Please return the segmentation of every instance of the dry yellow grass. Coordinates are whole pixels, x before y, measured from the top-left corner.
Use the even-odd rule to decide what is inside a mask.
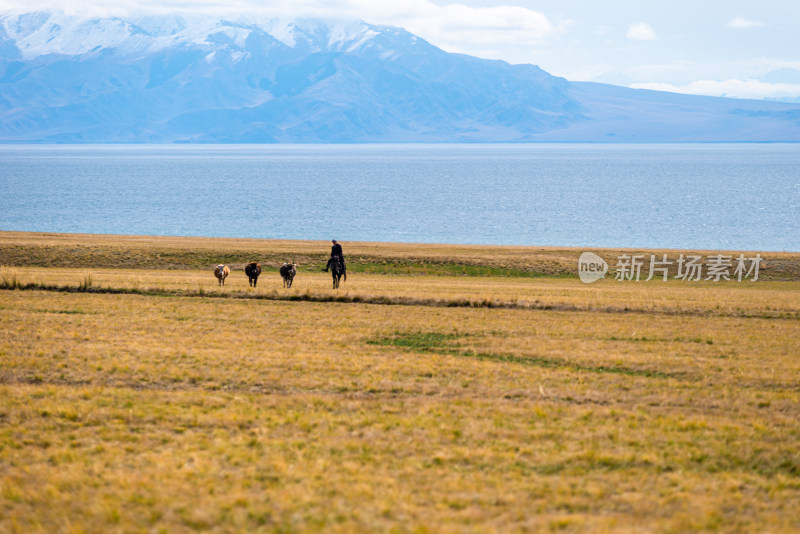
[[[331,275],[318,272],[298,273],[291,291],[284,290],[277,269],[265,269],[255,289],[249,287],[248,279],[242,270],[233,271],[222,288],[211,271],[192,271],[129,269],[8,267],[0,269],[0,278],[17,280],[21,284],[76,287],[88,278],[95,289],[119,289],[200,292],[210,295],[287,298],[309,296],[324,297],[334,295],[347,299],[371,300],[381,297],[448,303],[467,301],[479,305],[484,303],[523,308],[569,307],[581,310],[646,311],[665,313],[682,313],[755,316],[787,316],[800,317],[799,282],[746,281],[742,282],[685,282],[681,281],[619,282],[609,278],[587,285],[576,279],[556,277],[519,278],[505,277],[389,276],[359,273],[351,275],[338,292],[331,292]]]
[[[605,281],[587,286],[574,279],[352,275],[339,294],[441,301],[437,306],[267,300],[247,297],[332,294],[329,277],[322,273],[299,273],[292,291],[281,290],[278,273],[264,273],[256,290],[249,289],[243,273],[233,273],[226,288],[218,288],[210,271],[31,267],[11,266],[0,269],[0,276],[46,287],[81,286],[164,290],[153,294],[66,292],[51,290],[0,290],[0,532],[289,532],[424,531],[683,532],[797,532],[800,526],[795,504],[800,501],[800,377],[797,282],[636,284]],[[457,299],[563,305],[565,309],[514,309],[446,307]]]

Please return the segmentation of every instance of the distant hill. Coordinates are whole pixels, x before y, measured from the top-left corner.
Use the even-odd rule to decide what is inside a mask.
[[[571,82],[551,75],[532,65],[516,65],[445,52],[401,29],[364,23],[238,17],[229,19],[179,15],[89,19],[48,12],[0,14],[0,142],[96,143],[101,142],[341,143],[360,142],[757,142],[800,141],[800,104],[714,98],[629,89],[610,85]]]

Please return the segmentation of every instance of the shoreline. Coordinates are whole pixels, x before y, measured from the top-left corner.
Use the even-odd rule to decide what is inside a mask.
[[[400,241],[377,241],[355,240],[350,241],[338,240],[351,246],[375,246],[432,248],[441,247],[456,249],[508,249],[550,251],[607,251],[638,252],[646,251],[659,252],[696,253],[756,253],[776,255],[800,256],[800,251],[775,250],[763,249],[711,248],[642,247],[632,246],[606,246],[540,245],[492,244]],[[72,239],[76,240],[100,238],[116,238],[140,242],[149,241],[211,241],[223,243],[256,244],[284,244],[291,243],[313,245],[326,245],[331,241],[324,239],[266,238],[183,235],[118,234],[113,233],[62,232],[42,231],[10,230],[0,229],[0,242],[8,239],[45,238],[54,238],[64,240]]]

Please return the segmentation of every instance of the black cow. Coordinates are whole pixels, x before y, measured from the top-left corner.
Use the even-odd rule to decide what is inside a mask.
[[[259,263],[255,262],[251,262],[245,266],[245,273],[247,274],[249,281],[251,287],[256,287],[258,278],[261,273],[261,267]]]
[[[284,263],[280,268],[280,273],[283,279],[283,285],[287,288],[291,288],[294,276],[296,275],[296,264],[292,263]]]

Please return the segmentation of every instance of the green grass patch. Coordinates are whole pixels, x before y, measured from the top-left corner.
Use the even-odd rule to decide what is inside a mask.
[[[295,261],[299,272],[316,272],[325,266],[328,257],[325,252],[315,255],[280,251],[267,253],[263,251],[220,249],[212,250],[132,248],[128,249],[102,245],[89,247],[63,248],[29,245],[0,245],[0,255],[8,266],[137,269],[192,270],[212,269],[219,264],[231,265],[231,270],[242,270],[244,265],[252,261],[258,261],[265,270],[277,270],[285,261]],[[528,269],[462,263],[442,258],[428,261],[417,258],[385,259],[378,256],[353,254],[346,257],[348,272],[355,273],[414,276],[517,277],[533,278],[549,276],[564,278],[576,278],[576,273],[570,270],[554,273],[541,272],[533,266]]]
[[[396,331],[391,335],[368,339],[367,344],[382,346],[402,348],[413,352],[428,353],[466,357],[503,363],[537,366],[547,368],[563,368],[576,371],[609,374],[618,374],[637,377],[658,378],[678,378],[682,376],[651,369],[640,369],[632,368],[621,365],[586,365],[554,358],[549,358],[533,355],[519,355],[507,353],[498,353],[478,351],[464,349],[454,342],[471,335],[467,333],[415,332],[404,332]]]
[[[11,290],[18,289],[22,288],[23,284],[21,282],[19,278],[15,273],[10,275],[4,275],[0,281],[0,289],[7,289]]]
[[[453,348],[449,342],[465,337],[468,334],[429,332],[395,332],[394,335],[367,340],[368,344],[384,346],[390,346],[403,348],[418,352],[444,351],[448,352]]]

